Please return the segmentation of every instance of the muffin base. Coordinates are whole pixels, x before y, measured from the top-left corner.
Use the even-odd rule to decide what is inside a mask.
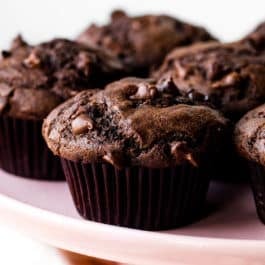
[[[186,165],[173,168],[161,169],[151,169],[140,167],[127,168],[119,170],[109,164],[94,163],[90,164],[86,164],[62,159],[61,161],[68,184],[76,207],[80,215],[86,219],[98,222],[127,227],[146,230],[158,230],[174,228],[188,224],[201,217],[209,184],[209,179],[203,174],[203,170]]]
[[[250,174],[251,184],[255,202],[256,206],[257,213],[259,217],[259,218],[265,225],[265,167],[254,162],[249,162]]]
[[[42,137],[41,131],[42,121],[27,120],[17,119],[9,117],[0,117],[0,165],[2,169],[10,173],[23,177],[41,180],[61,180],[65,179],[60,163],[60,159],[54,156],[47,146]]]

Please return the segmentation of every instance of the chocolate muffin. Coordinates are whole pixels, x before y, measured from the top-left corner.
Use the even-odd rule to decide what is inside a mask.
[[[237,124],[235,130],[235,144],[238,152],[241,157],[247,161],[250,171],[250,176],[255,202],[256,202],[257,212],[261,221],[265,224],[265,144],[265,104],[264,104],[247,113]]]
[[[90,46],[103,50],[113,57],[118,58],[131,75],[142,76],[147,76],[151,68],[161,63],[167,53],[175,47],[188,45],[197,42],[213,40],[214,38],[203,28],[186,23],[169,16],[163,15],[148,15],[133,17],[128,16],[124,11],[117,10],[112,13],[110,23],[104,26],[100,26],[93,24],[86,29],[77,39],[79,41]]]
[[[250,45],[256,47],[254,48],[260,51],[264,51],[265,49],[265,22],[264,22],[260,24],[257,27],[243,39],[242,42],[248,43]]]
[[[196,106],[192,101],[179,97],[174,90],[166,89],[162,91],[156,86],[154,81],[148,79],[126,78],[108,85],[105,90],[91,95],[90,91],[84,91],[61,105],[51,112],[45,120],[43,126],[43,135],[49,147],[55,155],[61,157],[64,170],[77,210],[85,219],[111,224],[149,230],[157,230],[170,228],[186,224],[195,220],[202,212],[210,178],[207,166],[216,157],[216,153],[222,148],[220,142],[225,143],[228,129],[228,122],[220,113],[206,106]]]
[[[95,52],[80,44],[70,41],[62,39],[57,39],[35,46],[29,46],[20,36],[14,41],[10,51],[2,51],[2,57],[0,60],[0,155],[1,167],[7,171],[25,177],[43,179],[63,179],[63,174],[60,168],[59,160],[54,158],[52,154],[48,149],[41,136],[41,130],[42,122],[49,112],[66,99],[74,95],[81,90],[103,86],[108,81],[118,78],[122,72],[119,64],[114,62],[114,60]]]
[[[189,47],[174,50],[168,55],[162,65],[152,76],[159,80],[160,86],[166,86],[170,83],[182,95],[189,98],[209,102],[224,113],[228,117],[233,120],[238,120],[244,113],[265,101],[265,53],[244,42],[239,42],[224,44],[213,42],[211,43],[194,45]]]

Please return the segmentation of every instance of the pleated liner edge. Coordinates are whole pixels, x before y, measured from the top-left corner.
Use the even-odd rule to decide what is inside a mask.
[[[67,181],[76,207],[80,215],[86,219],[102,223],[146,230],[160,230],[173,228],[188,224],[199,218],[202,212],[209,184],[209,179],[204,174],[203,170],[188,165],[164,169],[151,169],[140,167],[135,167],[119,170],[109,164],[102,164],[98,163],[87,164],[61,159],[62,164]]]
[[[9,117],[0,117],[0,167],[4,170],[15,175],[28,178],[42,180],[61,180],[65,179],[61,166],[59,158],[54,156],[47,146],[41,134],[42,121],[27,120],[17,119]]]

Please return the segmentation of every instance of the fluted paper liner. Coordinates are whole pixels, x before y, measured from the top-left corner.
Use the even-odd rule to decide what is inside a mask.
[[[62,164],[67,181],[76,207],[81,216],[89,220],[109,224],[147,230],[156,230],[169,229],[187,224],[199,217],[202,212],[208,187],[209,181],[208,177],[203,174],[203,170],[194,168],[188,165],[164,169],[151,169],[140,167],[136,167],[119,170],[109,164],[86,164],[62,159]]]
[[[61,167],[59,158],[54,156],[47,146],[42,137],[41,131],[42,123],[41,121],[27,120],[17,119],[9,117],[0,117],[0,165],[2,169],[10,173],[27,178],[43,180],[63,180],[64,176]]]

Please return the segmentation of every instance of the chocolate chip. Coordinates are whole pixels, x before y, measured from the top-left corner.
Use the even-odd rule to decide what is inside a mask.
[[[40,60],[35,53],[31,53],[24,61],[24,63],[27,67],[32,68],[36,67],[37,66],[40,64]]]
[[[198,167],[198,164],[191,153],[188,153],[188,155],[187,153],[185,157],[187,161],[191,163],[189,164],[191,164],[195,167]]]
[[[119,169],[123,168],[124,166],[124,159],[123,155],[119,152],[115,151],[112,151],[108,152],[101,158],[108,163],[109,163]]]
[[[186,149],[187,151],[187,146],[186,142],[182,141],[177,141],[179,142],[173,142],[171,145],[171,152],[174,156],[177,152],[185,152]]]
[[[263,118],[265,118],[265,112],[263,111],[259,111],[256,115],[256,117]]]
[[[238,73],[234,72],[232,72],[232,73],[226,76],[223,81],[225,85],[229,86],[234,84],[240,81],[240,75]]]
[[[195,167],[199,166],[198,165],[196,161],[193,156],[193,155],[187,146],[187,143],[183,141],[178,141],[180,142],[173,142],[171,145],[171,153],[175,158],[178,163],[180,163],[186,160],[187,161]]]
[[[80,52],[78,55],[77,68],[84,71],[85,75],[88,75],[90,72],[90,67],[91,59],[89,55],[85,52]]]
[[[8,101],[6,97],[1,97],[0,95],[0,113],[2,113],[7,104]]]
[[[112,12],[111,15],[111,19],[114,20],[119,19],[125,17],[127,17],[127,14],[122,10],[116,10]]]
[[[2,97],[6,97],[11,94],[11,93],[13,90],[14,89],[10,86],[4,83],[0,83],[0,96]]]
[[[60,137],[60,133],[57,128],[55,128],[51,130],[49,134],[49,139],[55,141],[59,141]]]
[[[224,87],[232,86],[236,84],[240,81],[240,75],[238,73],[234,72],[231,73],[227,75],[219,81],[215,82],[212,86],[213,88]]]
[[[203,101],[205,100],[205,96],[202,94],[198,92],[192,91],[191,90],[188,94],[188,98],[193,101]]]
[[[73,134],[76,135],[78,135],[84,133],[93,128],[93,122],[90,117],[86,114],[81,114],[73,120],[71,124]]]
[[[158,81],[157,88],[158,91],[160,92],[171,93],[175,95],[179,95],[179,94],[178,90],[171,77],[166,77],[168,78],[164,78]]]
[[[3,58],[7,58],[11,56],[13,54],[9,51],[5,51],[4,49],[1,53]]]
[[[139,84],[138,88],[135,94],[130,97],[132,99],[150,99],[154,97],[157,92],[157,88],[154,86],[150,86],[143,84]]]

